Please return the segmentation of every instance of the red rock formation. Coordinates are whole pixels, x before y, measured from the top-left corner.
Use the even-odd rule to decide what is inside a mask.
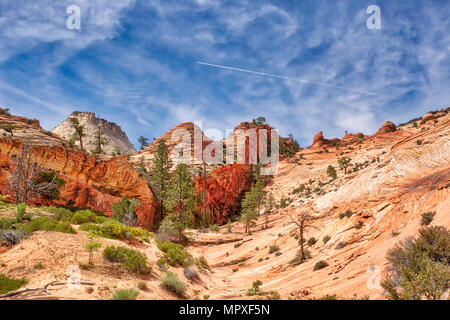
[[[378,135],[393,132],[395,132],[397,129],[395,124],[389,121],[386,121],[380,128],[375,135],[375,136]]]
[[[240,206],[241,197],[245,191],[249,190],[253,178],[252,173],[251,166],[242,164],[234,164],[232,165],[226,165],[213,170],[206,178],[206,211],[210,219],[210,223],[222,224],[230,218],[232,214],[236,213]],[[197,177],[195,183],[195,187],[198,193],[202,196],[204,181],[203,177]],[[203,213],[203,204],[199,208],[199,212]]]
[[[125,156],[112,158],[106,161],[99,161],[94,157],[76,149],[69,149],[61,145],[46,146],[34,145],[33,152],[39,162],[42,162],[45,168],[59,172],[66,183],[61,189],[60,200],[53,201],[38,199],[30,200],[35,204],[70,205],[89,208],[111,215],[111,206],[123,196],[137,197],[142,200],[140,211],[142,215],[139,219],[140,223],[147,225],[153,223],[153,217],[155,209],[155,203],[152,192],[148,187],[145,180],[129,165]],[[0,143],[0,193],[6,194],[6,186],[10,178],[11,163],[10,158],[20,152],[22,143],[21,139],[1,138]]]

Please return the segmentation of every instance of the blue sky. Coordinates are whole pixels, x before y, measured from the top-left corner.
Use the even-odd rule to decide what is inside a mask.
[[[316,131],[323,130],[325,137],[342,137],[345,131],[373,134],[385,120],[403,122],[423,114],[427,111],[448,106],[450,99],[450,1],[356,0],[300,1],[132,0],[60,0],[2,0],[0,4],[0,106],[9,107],[13,113],[39,119],[44,128],[51,129],[66,118],[73,110],[90,111],[121,126],[135,145],[138,136],[158,137],[181,121],[203,121],[203,128],[231,129],[241,122],[263,115],[283,136],[292,133],[302,146],[309,145]],[[251,70],[311,81],[301,82],[199,65],[197,61]],[[366,27],[367,7],[373,3],[381,8],[382,30],[370,30]],[[66,29],[66,7],[77,4],[81,9],[81,30]],[[344,87],[376,93],[372,95],[336,87]]]

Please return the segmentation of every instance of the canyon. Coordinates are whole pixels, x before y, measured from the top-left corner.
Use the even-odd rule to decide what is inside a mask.
[[[236,221],[224,226],[230,219],[238,217],[242,198],[253,182],[252,166],[248,164],[208,165],[206,182],[200,173],[193,178],[199,193],[206,187],[206,200],[198,209],[205,209],[212,223],[220,225],[218,232],[191,230],[188,251],[195,257],[204,256],[211,266],[211,272],[201,273],[201,283],[188,282],[188,297],[207,294],[212,299],[247,299],[246,292],[255,280],[260,280],[264,291],[277,291],[283,299],[310,299],[334,294],[348,298],[366,296],[371,299],[385,299],[384,293],[378,282],[386,272],[386,252],[399,241],[416,235],[421,226],[421,215],[426,212],[436,212],[432,225],[450,226],[450,115],[448,109],[425,114],[420,120],[397,126],[387,120],[375,134],[347,133],[343,138],[325,138],[322,132],[317,133],[309,147],[299,150],[291,156],[281,156],[277,173],[268,179],[265,191],[272,193],[276,203],[286,203],[272,208],[264,207],[249,235],[245,234],[243,223]],[[156,200],[145,179],[135,170],[142,161],[148,171],[158,143],[162,140],[169,141],[172,133],[179,127],[193,133],[194,125],[188,122],[181,123],[143,150],[122,156],[94,155],[70,146],[63,138],[40,127],[39,121],[16,116],[4,115],[0,114],[0,194],[6,194],[12,157],[18,154],[24,140],[34,146],[34,155],[45,163],[46,168],[57,171],[65,181],[59,200],[33,199],[30,204],[38,208],[43,205],[69,205],[91,209],[108,216],[112,216],[111,205],[125,195],[142,199],[138,209],[139,225],[149,229],[155,224]],[[16,246],[0,254],[0,259],[6,263],[0,271],[18,277],[26,275],[32,285],[43,285],[51,274],[67,278],[67,268],[87,255],[82,245],[88,237],[81,232],[75,235],[38,231],[22,242],[22,248]],[[69,299],[102,299],[108,297],[115,287],[122,288],[138,282],[141,278],[124,273],[107,275],[108,265],[97,256],[95,270],[83,271],[83,277],[96,281],[95,293],[89,294],[83,288],[77,291],[61,288],[55,292],[55,297]],[[313,214],[315,228],[307,231],[306,236],[318,240],[307,248],[313,257],[300,265],[291,264],[298,250],[298,229],[291,220],[304,212]],[[158,281],[164,273],[154,266],[154,279],[146,279],[150,289],[138,297],[144,299],[173,299],[173,295],[160,288]],[[128,242],[120,244],[142,251],[153,263],[162,256],[152,239],[149,244]],[[347,174],[339,167],[338,160],[347,156],[351,161]],[[50,270],[33,271],[31,266],[42,260]],[[242,122],[236,129],[270,128]],[[337,178],[332,180],[326,173],[330,165],[336,168]],[[318,261],[326,261],[328,266],[320,270],[312,271]],[[293,138],[281,138],[279,142],[288,146],[293,143]],[[213,141],[202,134],[203,148]],[[101,239],[104,244],[119,244],[119,240]],[[182,268],[171,268],[183,279]],[[279,247],[278,253],[268,253],[271,246]],[[170,151],[177,145],[169,144]]]

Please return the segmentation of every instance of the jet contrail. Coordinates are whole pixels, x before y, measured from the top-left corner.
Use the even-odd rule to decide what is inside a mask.
[[[329,84],[312,81],[296,78],[267,73],[263,72],[254,71],[232,67],[220,65],[198,61],[195,63],[199,64],[214,67],[230,70],[243,72],[248,73],[276,78],[287,80],[295,81],[303,83],[307,83],[325,87],[328,87],[341,89],[370,95],[378,95],[375,93],[366,91],[347,87]]]

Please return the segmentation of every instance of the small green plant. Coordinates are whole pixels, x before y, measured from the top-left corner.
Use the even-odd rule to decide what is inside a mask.
[[[348,218],[352,216],[353,214],[351,210],[347,210],[343,213],[339,214],[339,218],[342,219],[346,217]]]
[[[226,226],[227,232],[227,233],[231,233],[232,232],[232,228],[231,223],[229,220]]]
[[[199,269],[204,270],[208,270],[210,271],[211,269],[208,263],[208,262],[204,256],[200,256],[199,258],[195,259],[195,264]]]
[[[216,224],[214,224],[210,226],[210,231],[213,232],[219,232],[219,226]]]
[[[270,300],[280,300],[281,298],[280,294],[276,291],[272,290],[267,294],[267,299]]]
[[[436,214],[436,212],[425,212],[427,213],[423,213],[421,217],[421,225],[423,226],[427,226],[433,221],[434,217]]]
[[[44,269],[44,267],[42,263],[43,262],[38,262],[40,263],[35,264],[33,268],[33,269],[38,270]]]
[[[295,257],[290,262],[290,264],[295,265],[301,264],[307,260],[311,258],[311,253],[306,249],[304,249],[304,256],[302,255],[302,251],[299,249],[297,252]]]
[[[312,246],[317,243],[317,239],[313,237],[312,237],[307,241],[307,245],[310,246]]]
[[[20,223],[21,222],[25,220],[31,220],[32,216],[32,214],[27,214],[26,211],[26,205],[25,203],[22,203],[18,204],[16,209],[17,209],[15,216],[16,221]]]
[[[329,264],[327,262],[320,260],[322,261],[317,262],[314,267],[313,270],[314,271],[322,269],[328,266]]]
[[[340,242],[336,245],[335,249],[341,249],[347,246],[347,243],[345,242]]]
[[[112,298],[110,299],[115,300],[136,300],[137,296],[138,298],[139,293],[137,290],[133,289],[122,289],[117,291],[116,291]]]
[[[166,277],[162,279],[162,284],[166,289],[175,293],[181,297],[184,293],[185,287],[184,283],[180,280],[178,279],[177,275],[172,272],[168,271],[166,274]]]
[[[104,258],[109,261],[119,263],[126,269],[131,272],[138,274],[149,274],[152,268],[147,265],[147,258],[140,252],[136,250],[130,249],[123,247],[119,247],[109,246],[104,249],[103,254]]]
[[[5,294],[11,291],[17,290],[18,289],[27,283],[27,280],[24,278],[18,279],[10,278],[3,274],[0,274],[0,294]]]
[[[89,258],[88,265],[92,266],[93,264],[93,255],[94,251],[97,251],[102,245],[101,243],[94,241],[94,239],[96,236],[94,232],[90,232],[88,236],[89,236],[90,239],[89,242],[87,242],[85,246],[86,248],[89,252]]]
[[[146,283],[147,282],[141,281],[138,284],[138,286],[139,290],[144,291],[148,290],[148,287]]]
[[[325,236],[324,236],[322,240],[325,245],[331,238],[329,235],[327,235]]]

